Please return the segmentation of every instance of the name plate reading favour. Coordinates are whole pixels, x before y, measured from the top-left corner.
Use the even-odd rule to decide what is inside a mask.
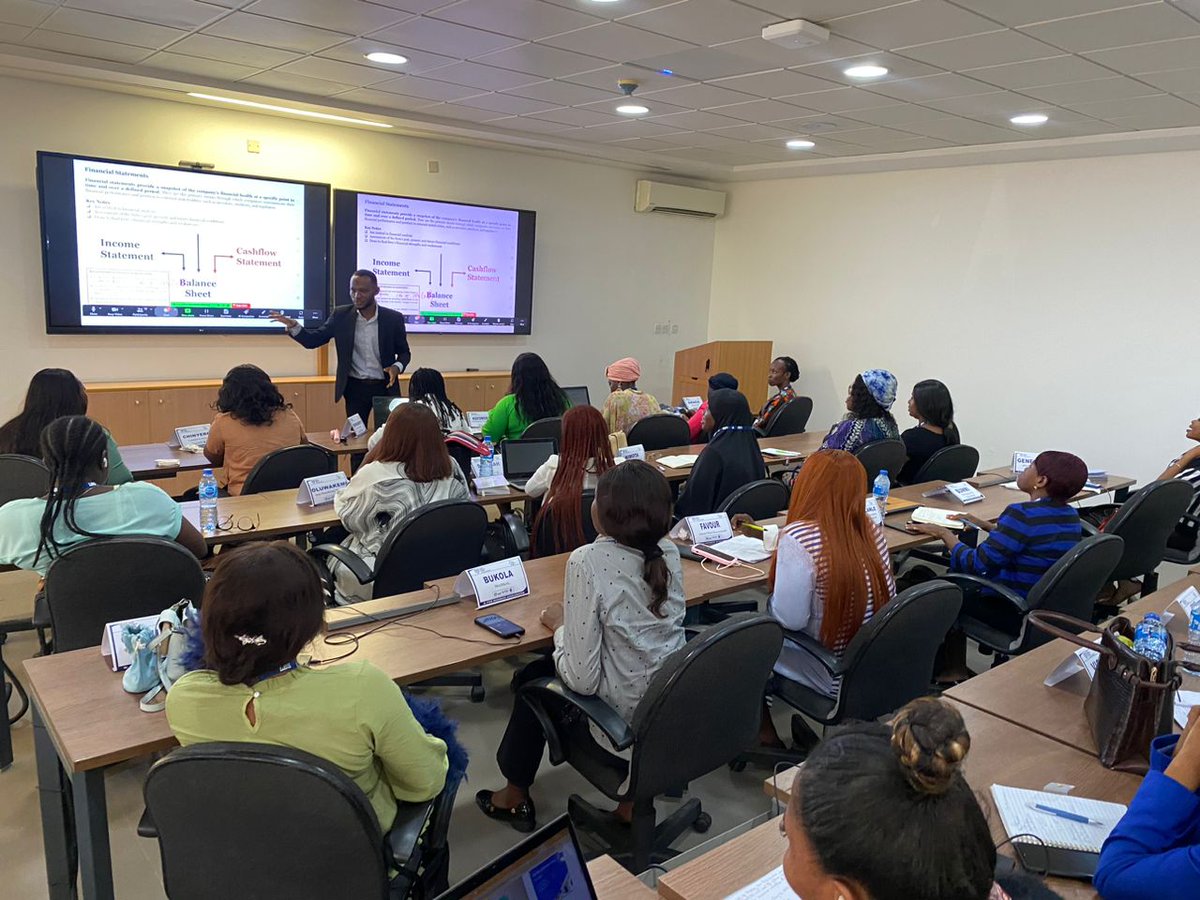
[[[946,491],[965,505],[982,501],[984,498],[984,494],[964,481],[956,483],[946,484]]]
[[[297,505],[307,505],[314,508],[332,502],[336,493],[348,485],[349,481],[345,473],[339,471],[329,474],[314,476],[304,479],[298,490],[296,501]]]
[[[697,412],[703,403],[703,399],[698,396],[686,396],[682,398],[682,404],[685,409],[692,413]]]
[[[617,457],[625,459],[646,460],[646,454],[643,444],[622,447],[617,450]]]
[[[487,420],[489,413],[485,411],[481,412],[477,411],[467,411],[466,418],[469,428],[473,432],[480,432]]]
[[[339,441],[347,441],[351,436],[356,437],[360,437],[367,433],[367,429],[360,415],[356,413],[350,416],[342,426],[339,432]]]
[[[100,649],[101,656],[109,657],[113,672],[122,671],[128,668],[134,662],[125,646],[123,638],[124,630],[126,626],[144,627],[156,632],[159,615],[155,614],[107,623],[104,628]]]
[[[690,540],[694,543],[710,543],[727,540],[733,537],[733,531],[729,517],[725,512],[685,517],[684,521]]]
[[[1028,452],[1017,451],[1013,453],[1011,468],[1014,475],[1018,475],[1030,466],[1039,454]]]
[[[455,581],[454,590],[461,598],[475,596],[477,600],[477,608],[481,609],[528,595],[530,591],[527,577],[521,558],[519,556],[475,567],[462,572]]]
[[[206,445],[211,427],[210,423],[201,425],[183,426],[174,429],[172,437],[168,442],[168,446],[174,449],[196,446],[202,449]]]

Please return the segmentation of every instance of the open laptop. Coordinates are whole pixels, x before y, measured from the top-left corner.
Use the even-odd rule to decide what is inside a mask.
[[[537,439],[516,439],[504,441],[501,446],[504,478],[514,487],[523,491],[528,481],[540,466],[553,454],[557,452],[557,441],[552,438],[539,438]]]
[[[574,386],[570,387],[563,387],[562,390],[567,397],[572,407],[590,405],[589,392],[587,386]]]
[[[379,395],[372,398],[373,416],[376,429],[384,426],[392,410],[400,404],[408,402],[406,398]]]
[[[597,896],[568,816],[563,814],[440,896],[438,900],[555,900],[594,900]]]

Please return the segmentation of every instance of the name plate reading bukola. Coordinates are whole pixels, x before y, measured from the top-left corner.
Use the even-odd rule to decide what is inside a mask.
[[[328,474],[305,478],[298,490],[296,501],[297,505],[307,505],[314,508],[334,501],[335,494],[349,484],[346,474],[341,471]]]
[[[461,597],[475,596],[477,600],[477,608],[481,609],[528,595],[530,591],[527,577],[521,558],[518,556],[465,570],[455,581],[454,590]]]

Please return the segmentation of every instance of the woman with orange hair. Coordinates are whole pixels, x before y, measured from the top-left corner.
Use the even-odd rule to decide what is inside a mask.
[[[781,533],[773,571],[769,612],[788,630],[805,632],[839,656],[865,622],[895,595],[896,588],[886,542],[881,528],[868,517],[865,506],[868,489],[865,468],[852,454],[839,450],[824,450],[806,460],[794,482],[785,527]],[[774,668],[776,673],[834,698],[840,685],[814,657],[787,639]]]
[[[526,492],[532,496],[545,498],[534,520],[532,540],[535,557],[569,552],[587,543],[582,517],[581,498],[584,490],[594,490],[601,475],[615,466],[605,421],[600,411],[588,405],[570,408],[563,416],[561,453],[553,455],[536,471],[527,484]]]

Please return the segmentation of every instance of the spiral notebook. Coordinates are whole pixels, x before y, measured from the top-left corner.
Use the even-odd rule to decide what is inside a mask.
[[[1037,844],[1052,848],[1099,854],[1103,843],[1127,810],[1126,805],[1072,796],[996,785],[991,786],[992,795],[1007,834],[1017,843]],[[1070,813],[1084,816],[1100,824],[1086,824],[1059,817],[1033,808],[1033,804],[1040,804]]]

